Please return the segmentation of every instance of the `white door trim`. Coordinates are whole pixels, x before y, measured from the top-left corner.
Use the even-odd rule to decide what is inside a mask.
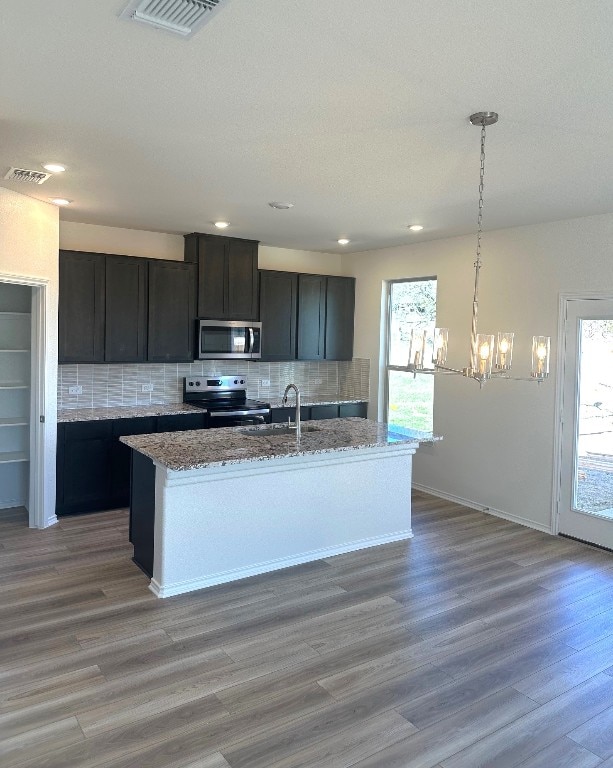
[[[570,302],[586,300],[613,300],[613,293],[583,291],[581,292],[567,292],[559,294],[558,331],[555,402],[554,449],[554,467],[552,489],[551,531],[556,536],[559,532],[560,505],[561,499],[563,461],[562,448],[562,420],[564,409],[564,383],[566,359],[567,310]]]
[[[45,476],[45,455],[46,437],[45,404],[46,386],[45,375],[47,355],[46,342],[46,315],[48,279],[0,272],[0,282],[29,286],[32,290],[32,313],[30,407],[30,467],[29,490],[29,528],[44,528],[58,521],[54,514],[50,520],[45,518],[44,500]]]

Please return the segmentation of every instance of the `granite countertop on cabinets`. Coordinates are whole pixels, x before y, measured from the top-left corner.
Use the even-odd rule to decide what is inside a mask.
[[[177,415],[188,413],[202,413],[202,409],[185,403],[174,403],[172,404],[164,404],[141,406],[128,406],[62,409],[58,410],[57,419],[58,423],[64,423],[129,418],[150,417],[154,416]]]
[[[301,401],[301,406],[317,406],[334,405],[349,404],[366,403],[369,401],[362,399],[339,399],[311,400],[305,399]],[[271,408],[283,408],[287,407],[291,408],[295,407],[295,394],[292,392],[289,396],[289,402],[285,405],[281,397],[270,401]]]
[[[402,444],[438,441],[442,439],[431,434],[412,430],[393,430],[386,424],[360,418],[343,418],[303,423],[304,431],[299,442],[294,433],[288,435],[284,424],[244,428],[236,427],[211,430],[197,430],[161,435],[139,435],[119,438],[122,442],[170,470],[179,471],[323,453],[379,447],[393,448]]]

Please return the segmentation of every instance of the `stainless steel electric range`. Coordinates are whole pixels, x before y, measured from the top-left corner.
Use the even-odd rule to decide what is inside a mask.
[[[227,375],[211,377],[203,376],[188,377],[184,378],[183,395],[184,402],[201,408],[207,412],[208,416],[207,420],[209,428],[251,425],[271,422],[271,409],[269,403],[248,399],[246,395],[247,385],[245,376],[241,375],[227,376]]]

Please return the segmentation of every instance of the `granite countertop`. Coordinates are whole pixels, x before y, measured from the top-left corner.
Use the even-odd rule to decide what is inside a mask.
[[[219,466],[313,454],[353,450],[372,447],[391,447],[404,443],[430,442],[442,439],[427,433],[410,430],[390,430],[386,424],[359,418],[342,418],[317,421],[303,422],[304,431],[299,443],[294,434],[283,434],[287,426],[282,424],[245,428],[222,428],[211,430],[197,430],[173,433],[120,437],[122,442],[169,469],[177,471]],[[278,436],[269,433],[279,431]],[[268,433],[257,437],[259,432]]]
[[[69,409],[59,409],[57,416],[58,423],[63,423],[114,419],[174,415],[189,413],[204,412],[200,408],[184,403],[174,403],[143,406],[127,406]]]
[[[202,412],[201,408],[185,403],[174,403],[143,406],[127,406],[65,409],[58,409],[57,422],[63,423],[127,418],[132,418],[181,414],[191,412]],[[326,400],[324,401],[305,401],[300,404],[304,406],[347,404],[367,402],[363,400]],[[279,408],[284,407],[282,399],[271,401],[271,408]],[[292,399],[287,407],[296,407]]]

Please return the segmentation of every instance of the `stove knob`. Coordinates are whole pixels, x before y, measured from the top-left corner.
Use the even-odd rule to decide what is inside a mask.
[[[234,381],[234,384],[238,384],[239,382],[236,378]]]
[[[196,385],[198,388],[201,384],[201,382],[200,381],[196,381]]]
[[[244,384],[245,382],[242,378],[240,381],[240,384]]]
[[[193,387],[194,386],[194,382],[192,381],[190,381],[189,384],[190,387]]]

